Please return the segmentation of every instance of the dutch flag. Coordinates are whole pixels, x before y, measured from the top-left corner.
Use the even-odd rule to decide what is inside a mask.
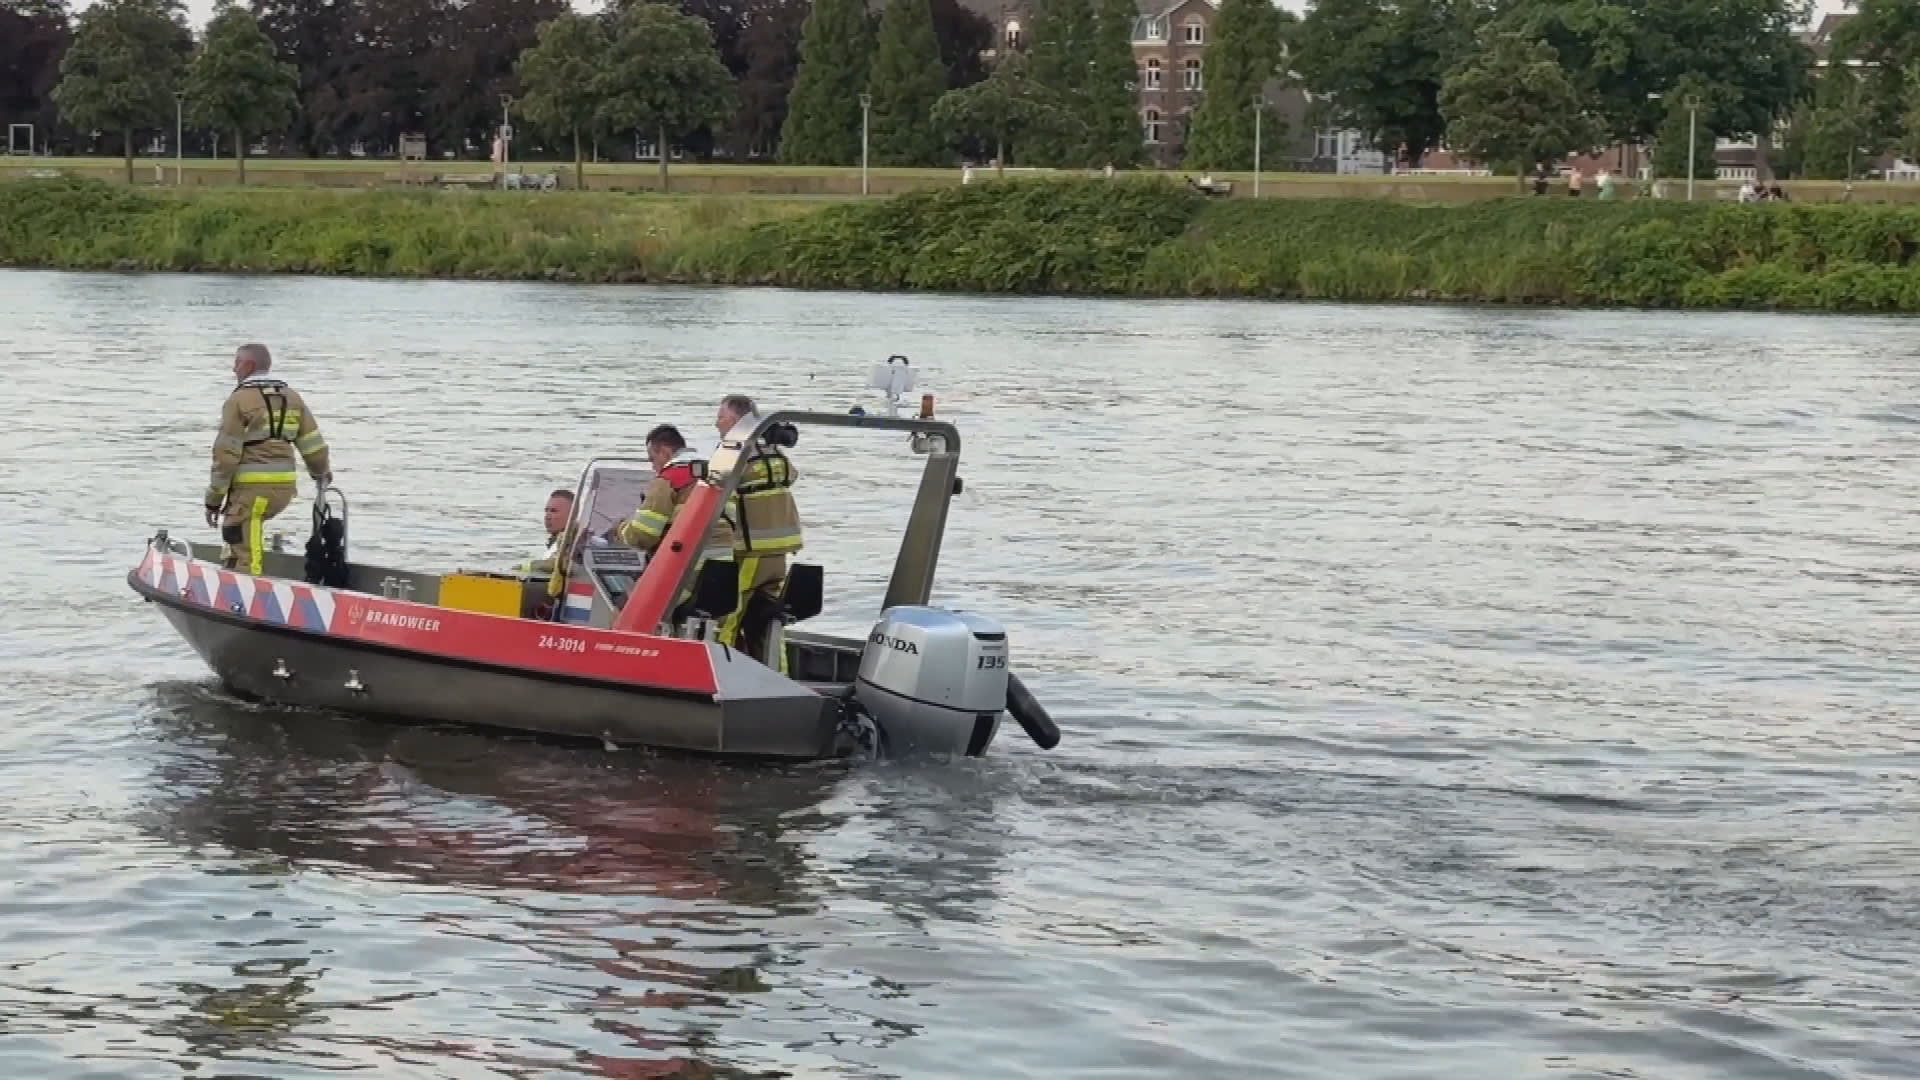
[[[594,588],[591,582],[573,581],[568,583],[562,614],[562,621],[571,624],[586,624],[590,622],[594,593]]]

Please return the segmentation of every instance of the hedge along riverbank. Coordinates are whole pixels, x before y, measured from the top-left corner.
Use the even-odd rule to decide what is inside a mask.
[[[156,194],[83,180],[22,181],[0,185],[0,264],[81,269],[227,270],[394,276],[766,284],[800,287],[977,292],[1410,300],[1704,308],[1771,308],[1844,312],[1920,312],[1920,207],[1580,201],[1526,197],[1460,206],[1420,206],[1370,200],[1210,200],[1170,182],[1128,178],[976,184],[860,202],[556,193],[229,191]]]
[[[587,193],[399,191],[219,190],[142,191],[89,179],[0,182],[0,264],[67,269],[277,272],[364,276],[597,281],[652,281],[675,244],[818,208],[816,200],[719,197],[693,199]]]
[[[1174,186],[1148,182],[1094,180],[914,193],[880,204],[851,204],[757,226],[706,245],[675,269],[711,280],[822,287],[1403,301],[1408,300],[1698,308],[1770,308],[1859,312],[1920,312],[1920,209],[1891,206],[1582,201],[1523,197],[1459,206],[1418,206],[1370,200],[1211,200]]]

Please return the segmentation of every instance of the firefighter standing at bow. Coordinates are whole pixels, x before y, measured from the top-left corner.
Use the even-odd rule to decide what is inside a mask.
[[[321,432],[300,394],[269,375],[271,356],[264,344],[246,344],[237,349],[232,369],[238,384],[225,401],[218,433],[213,443],[211,477],[204,501],[207,524],[220,526],[226,567],[257,576],[262,573],[265,522],[283,511],[297,493],[296,452],[317,484],[323,489],[331,483],[329,454]]]
[[[725,513],[733,532],[733,551],[739,574],[739,603],[720,628],[719,641],[756,657],[762,657],[767,634],[783,600],[790,555],[803,549],[801,523],[791,489],[798,472],[780,448],[764,438],[755,438],[742,452],[747,464]],[[715,424],[723,436],[744,423],[749,430],[760,422],[751,397],[735,394],[721,399]],[[785,655],[778,658],[777,670],[786,671]]]

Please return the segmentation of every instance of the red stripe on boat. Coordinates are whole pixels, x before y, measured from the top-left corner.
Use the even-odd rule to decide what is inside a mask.
[[[718,684],[706,642],[654,637],[448,609],[337,592],[330,636],[394,646],[434,656],[702,694],[715,694]]]

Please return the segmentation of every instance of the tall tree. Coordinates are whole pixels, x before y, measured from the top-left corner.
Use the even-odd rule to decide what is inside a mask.
[[[35,126],[34,141],[43,145],[50,137],[58,115],[50,94],[58,79],[61,60],[72,39],[71,22],[64,0],[0,0],[0,117],[11,123],[29,123]]]
[[[1212,170],[1249,169],[1253,166],[1254,108],[1261,109],[1263,135],[1284,134],[1284,124],[1275,125],[1276,114],[1265,102],[1265,87],[1277,72],[1282,56],[1282,13],[1268,0],[1224,0],[1215,23],[1206,63],[1206,89],[1200,106],[1195,111],[1185,159],[1187,167]]]
[[[1499,15],[1500,28],[1520,31],[1551,46],[1612,140],[1643,141],[1672,119],[1668,100],[1689,77],[1712,89],[1713,111],[1700,116],[1700,125],[1727,136],[1768,133],[1803,95],[1812,55],[1796,34],[1810,7],[1810,0],[1513,0]]]
[[[1049,100],[1070,112],[1080,123],[1074,127],[1058,126],[1033,132],[1028,151],[1029,159],[1040,165],[1061,166],[1077,163],[1091,119],[1089,73],[1093,63],[1095,23],[1092,0],[1037,0],[1030,22],[1030,78],[1047,92]]]
[[[1663,106],[1663,121],[1655,132],[1653,162],[1654,171],[1658,176],[1687,177],[1690,163],[1694,179],[1711,179],[1717,176],[1716,149],[1719,131],[1714,125],[1725,112],[1729,89],[1710,84],[1697,76],[1687,76],[1658,100]]]
[[[1441,89],[1440,106],[1447,121],[1446,144],[1490,164],[1513,167],[1523,193],[1529,172],[1540,163],[1559,160],[1593,145],[1599,135],[1597,125],[1584,113],[1578,92],[1549,47],[1516,32],[1495,33],[1482,51],[1449,74]]]
[[[102,0],[80,16],[74,41],[62,60],[60,81],[51,93],[64,117],[80,130],[112,130],[121,133],[127,183],[133,183],[133,137],[136,130],[163,126],[173,113],[173,93],[178,85],[185,52],[191,47],[191,37],[178,6],[161,0]]]
[[[934,109],[934,123],[955,135],[975,137],[990,141],[995,147],[996,174],[1003,174],[1008,157],[1008,145],[1031,136],[1043,136],[1057,131],[1075,132],[1078,119],[1054,97],[1053,92],[1032,78],[1026,55],[1014,51],[999,62],[986,80],[944,94]]]
[[[437,50],[427,63],[432,77],[422,106],[433,119],[428,128],[440,132],[447,146],[457,151],[491,146],[492,136],[502,119],[502,96],[518,99],[522,91],[513,69],[522,53],[536,44],[539,25],[572,9],[566,0],[459,0],[442,31],[447,46]]]
[[[941,63],[928,0],[888,0],[881,16],[868,88],[871,99],[871,157],[881,166],[928,167],[943,163],[949,157],[944,136],[932,125],[931,109],[945,91],[946,73]]]
[[[441,50],[453,44],[452,0],[354,0],[348,31],[349,62],[342,80],[349,136],[387,152],[396,147],[402,134],[421,133],[435,146],[458,145],[458,136],[446,115],[433,109],[435,80],[428,62]]]
[[[669,158],[674,138],[707,125],[718,125],[731,115],[735,106],[732,79],[719,58],[707,23],[698,17],[686,15],[659,3],[634,3],[616,20],[608,64],[603,74],[606,97],[601,108],[601,122],[610,130],[640,130],[656,137],[661,191],[669,190]]]
[[[1906,162],[1920,166],[1920,63],[1912,64],[1906,75],[1907,86],[1900,117],[1899,131],[1894,143],[1894,151]]]
[[[1920,77],[1920,4],[1912,0],[1858,0],[1854,16],[1841,25],[1831,41],[1831,59],[1837,63],[1854,60],[1865,83],[1861,97],[1871,108],[1876,138],[1892,139],[1900,134],[1902,100]]]
[[[1310,0],[1310,8],[1295,34],[1294,68],[1314,92],[1332,96],[1336,113],[1391,157],[1398,151],[1414,162],[1439,143],[1446,126],[1438,105],[1439,89],[1447,71],[1470,50],[1483,11],[1476,0]]]
[[[1119,168],[1131,168],[1141,163],[1145,154],[1137,88],[1138,70],[1131,46],[1132,27],[1139,10],[1134,0],[1097,0],[1087,76],[1086,136],[1080,163],[1089,167],[1109,165]]]
[[[737,85],[740,107],[730,127],[729,145],[737,160],[777,150],[800,60],[801,32],[811,8],[807,0],[754,0],[747,8],[747,22],[738,42],[745,68]]]
[[[749,63],[742,44],[755,0],[652,0],[667,3],[685,14],[695,16],[707,23],[717,56],[736,84],[745,74]],[[698,158],[708,158],[730,138],[729,128],[737,121],[737,116],[730,116],[723,121],[704,125],[679,137],[679,144],[684,151]],[[646,0],[611,0],[613,8],[622,10],[633,3]]]
[[[1800,175],[1818,179],[1851,179],[1860,174],[1867,164],[1887,146],[1872,85],[1844,65],[1829,68],[1818,78],[1812,102],[1796,113],[1788,134],[1789,156],[1796,161]]]
[[[601,114],[606,98],[604,75],[610,63],[611,42],[602,19],[570,12],[560,15],[539,26],[536,45],[521,55],[516,73],[523,90],[520,112],[532,125],[551,136],[570,141],[575,167],[575,189],[584,190],[584,142],[602,133]]]
[[[297,105],[298,74],[292,65],[282,62],[250,11],[231,5],[223,7],[209,23],[204,41],[185,76],[185,105],[195,125],[233,133],[239,183],[244,184],[248,136],[281,131],[291,120]]]
[[[345,149],[351,140],[342,123],[347,111],[345,74],[360,48],[348,31],[354,0],[252,0],[252,8],[278,53],[293,63],[299,74],[299,107],[290,130],[290,142],[309,155],[318,156]]]
[[[964,87],[985,78],[987,73],[982,53],[994,46],[997,35],[994,25],[990,20],[964,6],[959,0],[931,0],[931,12],[949,89]]]
[[[861,114],[860,95],[866,91],[873,50],[873,34],[864,0],[815,0],[802,32],[801,57],[781,137],[780,160],[788,164],[847,165],[859,159]]]

